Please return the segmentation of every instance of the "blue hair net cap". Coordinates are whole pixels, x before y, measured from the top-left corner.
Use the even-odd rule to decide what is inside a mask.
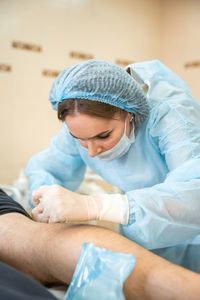
[[[66,99],[73,99],[77,98],[82,99],[86,99],[106,103],[120,108],[129,112],[134,113],[136,125],[142,124],[148,115],[149,109],[146,96],[142,89],[135,79],[128,74],[126,70],[115,64],[102,60],[93,59],[91,60],[85,61],[70,67],[61,72],[54,82],[50,92],[49,102],[51,102],[53,109],[57,110],[59,103]]]

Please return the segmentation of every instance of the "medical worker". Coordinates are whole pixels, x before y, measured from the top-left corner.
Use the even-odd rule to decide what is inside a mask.
[[[122,224],[122,234],[146,248],[151,250],[168,259],[187,268],[200,272],[200,249],[199,245],[200,221],[200,105],[193,97],[189,87],[175,74],[158,60],[132,64],[125,69],[106,61],[94,59],[77,64],[61,72],[53,84],[49,99],[54,109],[58,111],[58,118],[63,121],[63,126],[59,133],[53,137],[49,148],[37,154],[30,159],[27,168],[32,196],[32,200],[36,206],[33,210],[35,220],[45,222],[64,222],[90,220],[104,220]],[[108,194],[93,196],[81,195],[75,192],[84,178],[86,166],[123,191],[123,194]]]

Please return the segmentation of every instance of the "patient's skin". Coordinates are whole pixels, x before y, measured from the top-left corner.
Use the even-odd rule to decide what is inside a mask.
[[[87,225],[48,224],[35,222],[18,213],[9,213],[4,215],[0,216],[0,260],[12,266],[39,281],[45,284],[49,282],[63,282],[69,284],[71,279],[80,253],[81,247],[83,242],[91,242],[100,247],[103,247],[115,251],[134,254],[136,258],[136,264],[134,269],[126,281],[124,287],[124,291],[127,299],[163,299],[176,299],[187,300],[200,299],[200,275],[174,265],[144,249],[133,242],[120,235],[105,228]]]

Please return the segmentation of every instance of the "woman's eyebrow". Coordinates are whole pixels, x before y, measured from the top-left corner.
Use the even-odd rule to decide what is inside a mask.
[[[94,136],[89,138],[84,138],[86,139],[74,136],[69,130],[70,135],[77,139],[84,140],[88,140],[96,138],[102,135],[103,134],[109,133],[112,132],[108,130],[103,132],[102,132]]]

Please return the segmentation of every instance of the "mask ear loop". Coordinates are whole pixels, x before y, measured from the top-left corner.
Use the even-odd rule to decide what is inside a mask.
[[[131,131],[133,129],[135,129],[135,119],[133,114],[132,117],[130,120]]]
[[[125,120],[124,134],[126,135],[126,127],[127,127],[126,121],[127,122],[127,116]],[[128,116],[128,115],[127,115]],[[131,119],[132,120],[132,119]],[[131,121],[130,122],[131,122]]]
[[[134,121],[134,115],[132,115],[132,117],[129,122],[130,122],[130,132],[131,132],[132,129],[135,128]],[[125,123],[124,134],[126,134],[126,129],[127,125],[125,120]],[[130,133],[129,133],[129,134],[130,134]]]

